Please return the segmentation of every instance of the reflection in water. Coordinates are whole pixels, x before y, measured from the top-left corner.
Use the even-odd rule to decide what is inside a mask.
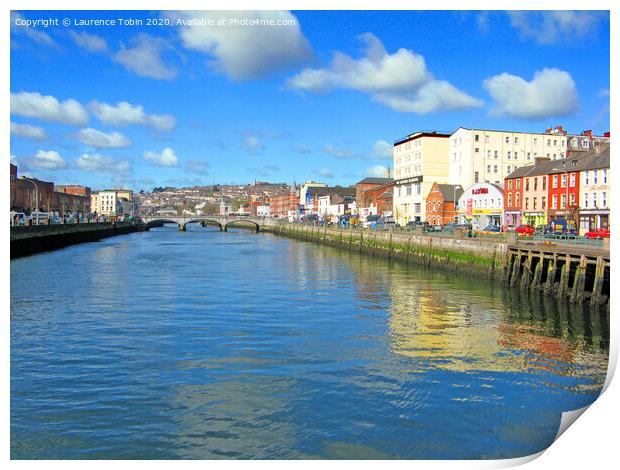
[[[236,230],[227,233],[195,227],[181,234],[175,226],[83,245],[11,261],[11,446],[13,458],[496,458],[526,455],[545,448],[555,436],[562,411],[579,408],[594,401],[605,379],[609,343],[608,316],[456,275],[439,273],[322,246]]]

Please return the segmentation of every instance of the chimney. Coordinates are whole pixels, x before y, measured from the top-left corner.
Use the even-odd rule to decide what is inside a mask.
[[[604,137],[609,138],[610,138],[610,131],[608,131],[604,133]]]
[[[535,160],[535,166],[537,166],[545,162],[550,161],[550,158],[548,157],[536,157]]]
[[[591,139],[592,137],[592,130],[585,130],[582,132],[582,136],[586,136]]]

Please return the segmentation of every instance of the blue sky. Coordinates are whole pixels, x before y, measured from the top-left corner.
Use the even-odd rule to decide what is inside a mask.
[[[11,159],[18,162],[19,172],[60,183],[84,184],[96,189],[119,186],[150,190],[153,186],[251,182],[255,179],[289,183],[312,179],[334,184],[352,184],[365,176],[380,175],[391,162],[391,143],[416,129],[452,131],[461,126],[539,132],[559,123],[574,134],[592,128],[597,135],[609,130],[609,16],[599,12],[338,12],[121,12],[14,12],[11,17]],[[75,20],[141,18],[143,25],[76,26]],[[258,26],[243,24],[254,19],[279,21],[287,24]],[[32,24],[32,20],[58,18],[59,24]],[[147,19],[166,24],[148,26]],[[208,24],[190,24],[200,17]]]

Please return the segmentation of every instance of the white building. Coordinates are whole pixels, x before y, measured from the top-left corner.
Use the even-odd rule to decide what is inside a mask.
[[[449,172],[451,184],[459,184],[466,187],[479,182],[487,182],[502,186],[505,177],[519,167],[533,163],[537,157],[546,157],[552,160],[566,158],[567,152],[567,135],[552,133],[529,133],[460,128],[450,136],[449,157]]]
[[[608,146],[598,155],[585,156],[581,161],[584,165],[584,169],[580,172],[579,179],[579,219],[579,233],[582,235],[591,230],[602,228],[608,229],[610,225],[610,203],[611,199],[610,188],[610,181],[611,177],[610,168],[610,158],[609,148]]]
[[[475,183],[466,189],[460,197],[458,203],[458,207],[459,213],[458,218],[460,224],[471,224],[474,230],[483,230],[487,225],[502,226],[504,203],[504,192],[502,188],[492,183]]]
[[[434,182],[443,183],[449,183],[449,169],[448,152],[450,135],[436,132],[418,132],[409,135],[395,143],[393,151],[395,184],[393,192],[393,215],[398,223],[403,226],[410,221],[420,222],[425,220],[426,205],[424,198],[429,192]]]
[[[324,183],[309,181],[307,181],[299,185],[298,189],[299,203],[300,207],[304,212],[311,213],[313,208],[313,201],[309,197],[309,190],[312,188],[323,188],[329,186]]]
[[[270,217],[271,215],[271,209],[270,205],[261,205],[257,206],[257,216],[260,217]]]

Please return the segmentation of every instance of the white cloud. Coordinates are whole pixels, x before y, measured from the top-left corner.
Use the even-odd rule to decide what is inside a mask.
[[[24,25],[17,25],[16,21],[21,21],[27,19],[20,13],[14,11],[10,13],[10,32],[18,34],[23,34],[38,44],[46,46],[54,46],[56,45],[52,39],[48,34],[33,27],[29,27]]]
[[[600,89],[598,93],[598,97],[609,97],[610,95],[610,90],[608,89]]]
[[[287,86],[292,89],[322,93],[338,88],[351,89],[369,94],[373,99],[401,112],[414,112],[420,114],[452,110],[459,110],[482,106],[483,102],[459,90],[446,81],[435,79],[427,68],[424,57],[409,50],[402,48],[392,54],[388,53],[379,39],[371,33],[366,33],[359,37],[366,45],[365,57],[355,59],[341,52],[336,52],[328,68],[320,69],[305,69],[287,81]]]
[[[393,159],[393,146],[384,140],[377,140],[373,146],[372,155],[377,158],[386,159]]]
[[[70,31],[69,33],[74,42],[80,47],[88,51],[93,52],[107,52],[108,48],[107,43],[105,39],[99,36],[93,34],[89,34],[84,32],[80,32]]]
[[[387,168],[384,166],[380,165],[376,165],[366,170],[366,174],[367,176],[378,177],[385,177],[386,175]]]
[[[273,174],[273,173],[280,172],[281,168],[275,165],[266,165],[262,167],[258,167],[246,168],[246,171],[252,174],[262,177],[267,177]]]
[[[234,80],[239,81],[268,77],[275,72],[289,70],[308,62],[314,56],[308,41],[304,36],[297,19],[293,14],[287,11],[219,11],[210,15],[204,12],[195,12],[186,11],[167,14],[174,22],[212,18],[216,21],[221,18],[225,19],[226,25],[213,27],[196,24],[180,25],[179,35],[185,48],[205,53],[214,58],[209,63],[212,68]],[[279,22],[279,25],[244,25],[243,21]],[[282,25],[284,21],[288,25]]]
[[[18,136],[36,140],[43,140],[47,138],[46,132],[43,128],[26,124],[20,124],[11,122],[10,129],[11,134]]]
[[[144,159],[153,163],[159,166],[170,167],[178,165],[178,158],[175,152],[170,148],[166,146],[160,153],[153,151],[145,151],[143,155]]]
[[[36,92],[10,93],[10,102],[11,114],[53,122],[81,126],[87,124],[89,117],[87,111],[80,103],[75,100],[71,99],[61,102],[53,96],[46,95],[42,95]]]
[[[188,160],[185,165],[184,168],[186,172],[193,173],[200,175],[204,175],[208,174],[208,169],[209,167],[208,162],[200,160]]]
[[[318,170],[319,177],[320,176],[324,178],[332,178],[333,176],[333,171],[329,170],[331,169],[324,168],[322,168]]]
[[[141,105],[133,105],[125,101],[119,102],[115,105],[94,101],[89,104],[89,108],[94,115],[104,124],[120,127],[125,127],[131,125],[145,125],[160,131],[171,131],[176,125],[176,119],[170,115],[165,115],[147,114]]]
[[[297,143],[299,144],[294,145],[293,149],[296,153],[303,154],[308,154],[312,152],[312,149],[305,144],[301,143]]]
[[[26,162],[29,168],[35,169],[52,170],[59,170],[67,167],[66,161],[64,159],[57,151],[47,151],[39,150],[34,157],[26,159]]]
[[[76,140],[95,148],[122,148],[132,146],[132,141],[122,134],[117,132],[107,133],[91,128],[86,128],[78,131],[75,135]]]
[[[123,44],[118,52],[112,56],[113,60],[121,64],[128,70],[138,75],[156,79],[168,80],[176,78],[178,74],[178,70],[165,64],[161,56],[164,51],[173,49],[172,45],[166,39],[159,37],[154,37],[147,34],[141,34],[132,39],[132,47],[127,47]]]
[[[355,152],[348,151],[344,149],[328,144],[321,147],[321,151],[334,157],[340,159],[356,159],[363,158],[363,155]]]
[[[247,152],[251,154],[256,154],[261,152],[264,150],[264,146],[258,135],[251,133],[247,133],[244,137],[244,147]]]
[[[508,12],[512,26],[519,30],[523,37],[531,38],[541,44],[551,44],[562,41],[572,41],[576,38],[582,38],[591,34],[596,28],[599,22],[609,17],[609,12],[585,11],[559,11],[514,11]]]
[[[131,172],[131,165],[128,161],[120,160],[116,160],[109,157],[98,154],[83,154],[76,159],[76,166],[81,170],[96,173],[107,173],[115,175],[124,175]]]
[[[552,68],[547,68],[536,72],[531,82],[520,77],[506,73],[491,77],[484,81],[484,86],[495,100],[495,105],[491,113],[497,116],[505,116],[524,119],[538,120],[552,117],[567,116],[575,113],[578,107],[578,102],[576,86],[570,74],[564,71]]]

